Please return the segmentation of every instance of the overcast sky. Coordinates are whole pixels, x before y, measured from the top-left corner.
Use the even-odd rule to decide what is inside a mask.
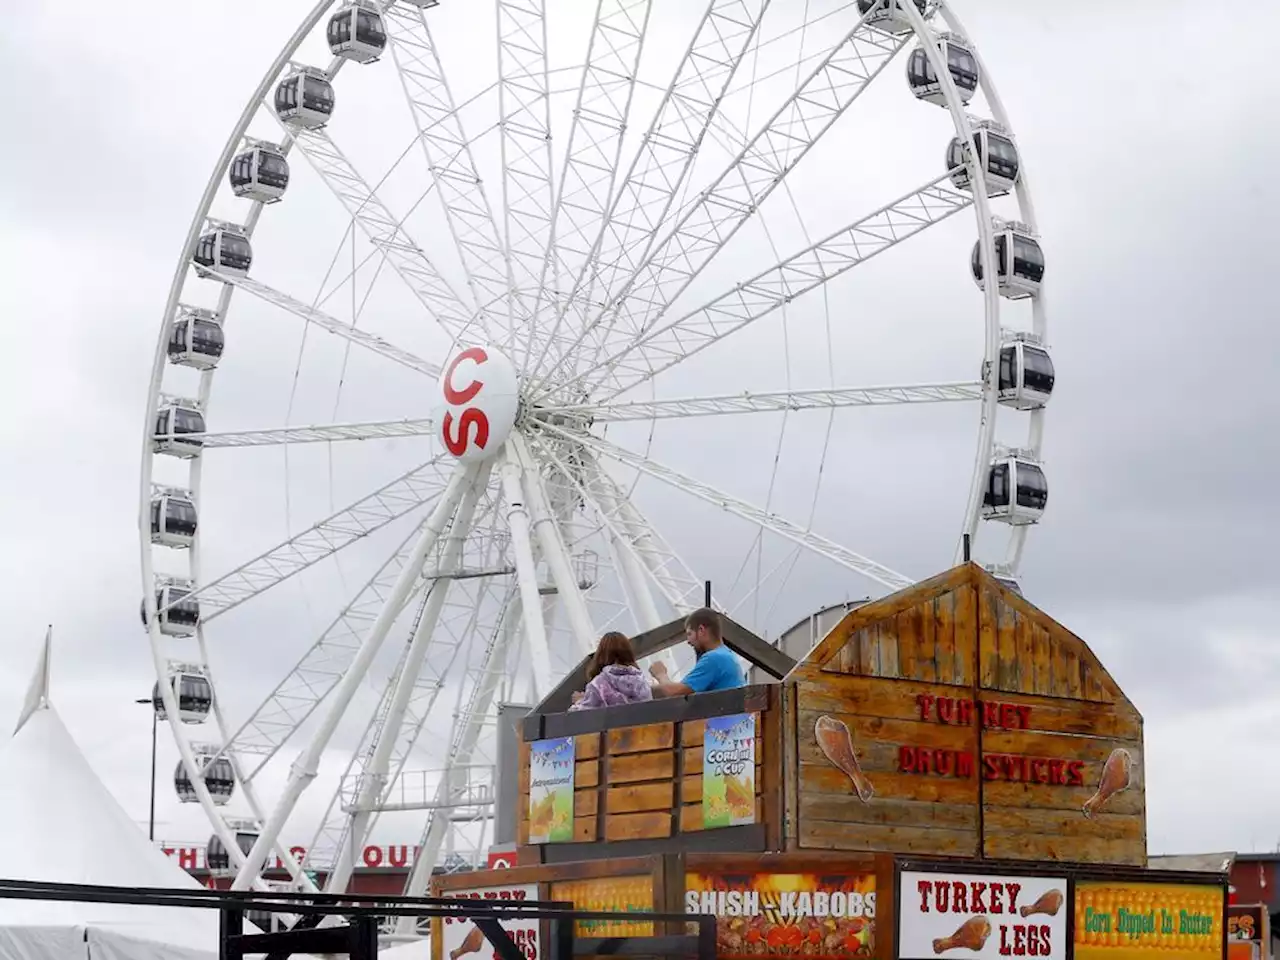
[[[1280,9],[1258,4],[1247,21],[1205,18],[1205,4],[956,0],[1011,115],[1031,181],[1048,261],[1050,337],[1059,378],[1045,434],[1051,505],[1026,548],[1024,592],[1090,643],[1145,716],[1151,852],[1280,848],[1275,796],[1277,622],[1276,392],[1280,191],[1268,165],[1280,152],[1280,96],[1269,69]],[[2,444],[6,653],[0,660],[0,717],[15,716],[44,624],[55,623],[54,696],[67,723],[106,782],[136,819],[146,819],[149,715],[132,702],[154,683],[139,611],[137,496],[142,419],[154,344],[177,254],[214,160],[261,73],[307,9],[297,0],[243,8],[136,0],[130,4],[30,4],[0,32],[0,111],[7,147],[0,155],[0,249],[5,277]],[[881,412],[844,411],[829,425],[825,414],[664,425],[651,452],[660,460],[748,500],[769,506],[913,577],[948,567],[967,491],[977,411],[929,407]],[[829,386],[919,381],[975,378],[981,345],[981,302],[966,274],[974,221],[965,213],[842,280],[721,352],[709,351],[657,388],[661,395]],[[911,99],[895,63],[809,159],[791,189],[801,222],[780,205],[766,233],[744,231],[740,251],[708,272],[703,293],[714,294],[795,248],[939,174],[949,126],[944,112]],[[290,318],[238,296],[216,385],[214,430],[339,419],[424,416],[432,386],[379,361],[353,355],[339,395],[342,349],[314,333],[299,361],[301,327]],[[205,567],[221,572],[422,459],[425,446],[405,442],[334,454],[317,448],[289,453],[233,450],[206,470]],[[332,591],[361,583],[395,540],[392,531],[330,568],[234,613],[209,638],[230,710],[259,701],[333,614]],[[341,243],[348,219],[299,158],[287,201],[268,211],[255,242],[254,275],[310,301]],[[373,181],[397,159],[412,137],[389,58],[341,77],[333,134]],[[697,572],[740,600],[750,531],[701,502],[649,482],[635,496]],[[736,612],[769,635],[823,605],[877,590],[830,563],[805,561]],[[488,83],[486,36],[456,10],[439,15],[460,97]],[[176,803],[169,780],[177,752],[161,729],[158,834],[200,842],[208,834],[199,812]],[[435,343],[394,288],[372,302],[378,331],[426,354]],[[688,22],[661,2],[642,75],[662,78]],[[426,183],[416,156],[387,181],[388,203],[405,210]],[[581,58],[578,0],[554,39],[563,64]],[[302,820],[322,810],[332,779],[308,796]],[[835,39],[823,26],[806,37],[808,54]],[[424,247],[442,236],[421,221]],[[416,841],[407,825],[386,838]],[[769,92],[748,119],[761,123]],[[787,554],[774,544],[762,567]],[[811,0],[815,14],[840,5]]]

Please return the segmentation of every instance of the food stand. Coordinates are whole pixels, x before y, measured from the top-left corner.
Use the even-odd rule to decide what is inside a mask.
[[[520,748],[518,866],[489,884],[483,872],[465,875],[472,888],[517,883],[535,885],[541,897],[610,909],[715,913],[721,958],[764,956],[923,958],[1045,957],[1054,960],[1126,960],[1129,956],[1225,957],[1227,940],[1225,875],[1146,870],[1145,769],[1141,715],[1084,642],[972,563],[853,610],[798,663],[728,619],[724,642],[777,682],[593,711],[567,712],[570,697],[585,681],[585,662],[525,718]],[[650,655],[684,639],[678,621],[635,638],[638,655]],[[441,877],[433,891],[446,895],[463,880]],[[623,879],[644,875],[651,881],[628,886]]]

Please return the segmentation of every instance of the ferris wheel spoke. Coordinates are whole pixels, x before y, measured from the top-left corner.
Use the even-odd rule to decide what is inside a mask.
[[[553,202],[551,126],[545,0],[497,0],[498,102],[501,150],[505,240],[511,289],[534,289],[540,282],[551,236]]]
[[[428,418],[329,425],[292,427],[232,432],[195,433],[183,435],[192,442],[198,442],[203,450],[214,448],[267,446],[317,442],[358,441],[432,435],[434,422]]]
[[[564,434],[554,435],[541,432],[530,439],[539,453],[597,514],[622,555],[636,561],[671,606],[680,614],[687,613],[701,604],[702,586],[685,563],[632,503],[629,498],[603,470],[594,456],[579,443]]]
[[[505,256],[496,221],[466,133],[424,10],[419,4],[390,4],[383,14],[388,24],[391,51],[432,177],[439,190],[449,228],[467,274],[467,281],[482,312],[489,317],[491,331],[495,322],[490,311],[510,294],[509,281],[504,265]]]
[[[583,444],[598,454],[638,470],[673,487],[740,517],[763,529],[798,544],[813,553],[825,557],[891,589],[902,589],[915,581],[776,514],[768,512],[652,460],[593,436],[581,437]],[[551,426],[552,431],[568,437],[573,435]]]
[[[621,348],[601,363],[628,390],[805,295],[862,263],[972,205],[971,196],[951,187],[945,175],[834,233],[683,316],[653,330]],[[603,395],[607,399],[620,393],[621,389]]]
[[[442,495],[448,483],[445,454],[441,454],[378,489],[226,574],[196,588],[188,596],[199,601],[201,621],[205,624],[238,605],[260,594]]]
[[[584,266],[594,251],[599,224],[610,206],[653,0],[598,0],[597,7],[570,127],[567,150],[551,219],[550,246],[543,264],[543,277],[534,314],[537,322],[530,329],[530,356],[538,358],[529,367],[536,370],[563,326],[568,310],[544,301],[548,269],[553,267],[559,277],[570,278]],[[544,310],[549,307],[556,313],[551,335],[538,344]]]
[[[437,379],[441,371],[439,366],[404,350],[380,338],[339,320],[284,293],[253,279],[211,271],[206,271],[210,277],[240,289],[264,301],[280,308],[326,331],[372,352]]]
[[[485,326],[485,319],[464,301],[405,230],[400,220],[393,216],[376,193],[332,140],[324,128],[293,130],[295,145],[342,204],[373,246],[380,251],[428,313],[453,340],[457,340],[475,323]]]
[[[443,547],[436,565],[440,575],[427,589],[410,632],[410,641],[380,706],[374,727],[369,731],[361,750],[356,755],[360,761],[347,771],[356,792],[351,804],[341,804],[347,822],[337,847],[337,859],[325,884],[329,892],[345,892],[355,865],[355,849],[362,848],[397,757],[396,747],[403,747],[403,757],[417,739],[421,724],[427,717],[459,652],[464,649],[467,634],[451,635],[446,620],[442,618],[453,575],[462,569],[465,548],[480,500],[488,485],[489,469],[482,466],[464,495],[446,534],[441,539]],[[442,664],[433,664],[428,655],[447,645]],[[477,614],[481,603],[474,604],[470,614]],[[308,861],[314,867],[318,861],[311,856]],[[414,713],[415,700],[422,712]]]
[[[583,311],[599,299],[608,300],[617,280],[635,269],[673,205],[740,63],[748,50],[771,0],[709,0],[692,40],[672,78],[623,181],[609,205],[587,259],[574,280],[572,292],[560,312],[577,303]],[[573,362],[574,349],[587,339],[589,331],[602,322],[601,337],[616,317],[584,317],[569,349],[538,364],[549,376]]]
[[[607,313],[628,300],[630,323],[609,328],[615,351],[651,329],[674,301],[716,256],[781,183],[905,45],[906,37],[889,34],[869,25],[865,16],[839,42],[707,189],[699,193],[663,239],[652,246],[638,269],[624,282]]]
[[[724,395],[653,401],[639,401],[547,408],[546,413],[551,416],[598,423],[738,414],[882,406],[908,404],[974,401],[982,398],[983,381],[958,381],[927,384],[838,388]]]

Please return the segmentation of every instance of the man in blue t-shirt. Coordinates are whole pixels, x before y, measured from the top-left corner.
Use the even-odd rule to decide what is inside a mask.
[[[695,651],[697,662],[681,681],[672,681],[663,662],[655,662],[649,670],[657,682],[653,689],[654,697],[672,697],[741,687],[745,683],[743,674],[735,655],[722,641],[720,616],[714,611],[706,607],[692,612],[685,620],[686,640]]]

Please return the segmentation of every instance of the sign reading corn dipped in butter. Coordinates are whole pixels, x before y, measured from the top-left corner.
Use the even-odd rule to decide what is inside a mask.
[[[536,741],[530,744],[529,836],[528,843],[534,844],[568,842],[573,839],[575,743],[573,736]]]
[[[577,910],[640,914],[653,912],[653,880],[651,875],[646,875],[558,881],[550,884],[550,900],[572,902]],[[577,936],[604,937],[653,936],[653,923],[637,919],[611,920],[590,919],[577,921],[575,927]]]
[[[1172,884],[1119,883],[1112,881],[1080,881],[1075,886],[1075,960],[1125,960],[1149,957],[1154,949],[1176,957],[1221,956],[1223,948],[1224,891],[1222,887]]]
[[[707,718],[704,736],[702,799],[704,828],[712,828],[754,823],[755,818],[755,742],[756,730],[754,713]]]

